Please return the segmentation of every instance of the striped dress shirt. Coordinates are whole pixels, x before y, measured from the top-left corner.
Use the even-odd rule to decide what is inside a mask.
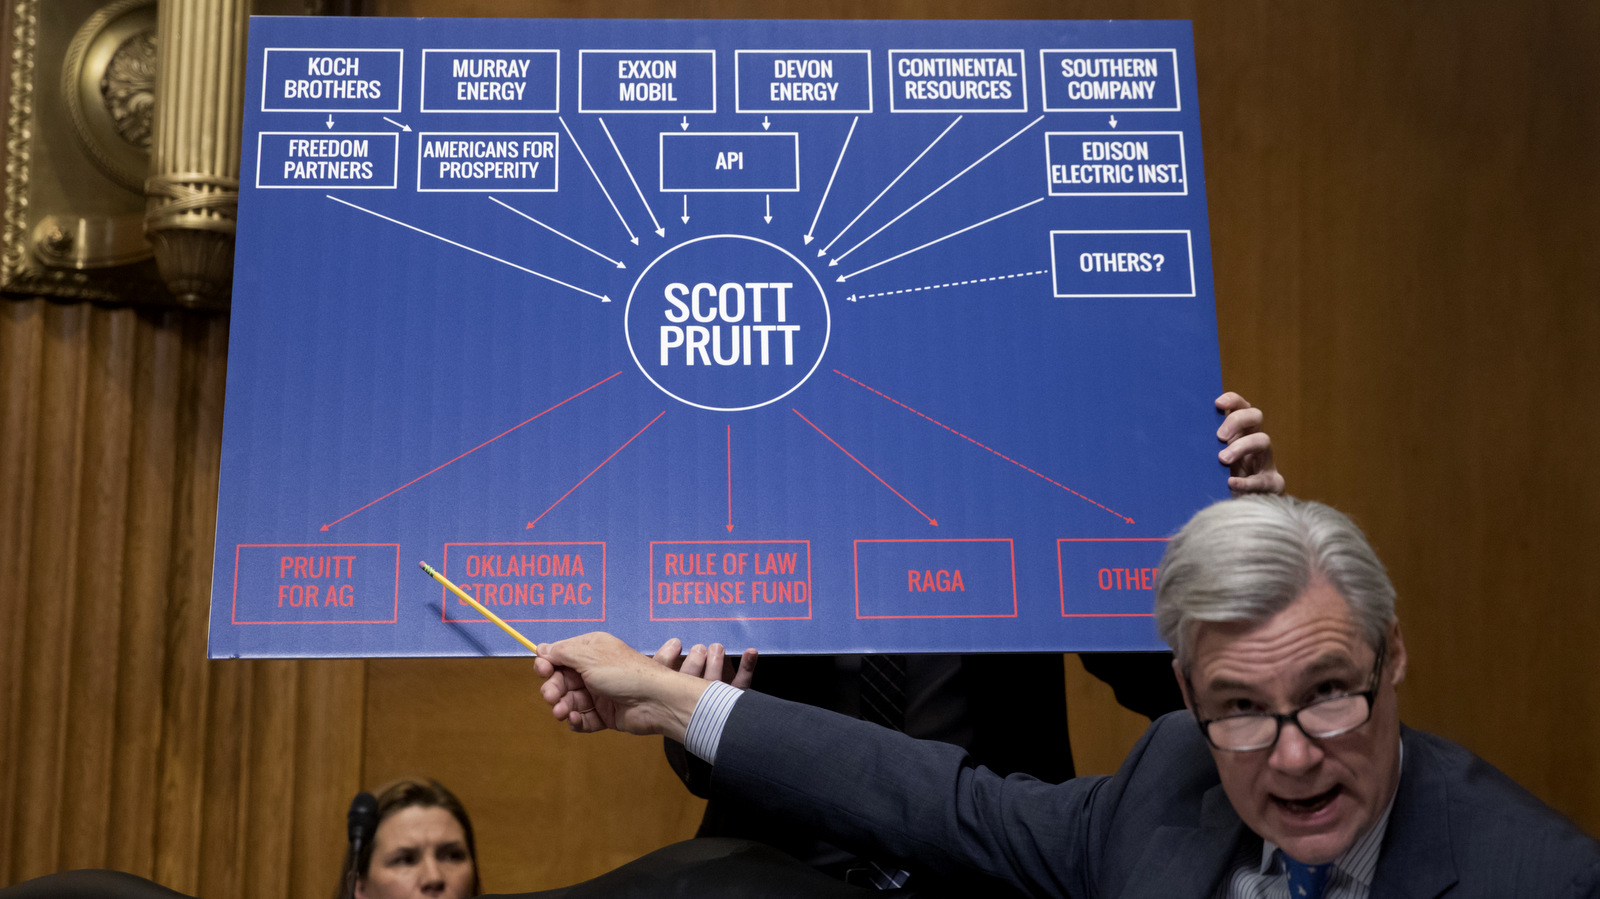
[[[1324,889],[1323,899],[1368,899],[1381,847],[1394,801],[1394,795],[1376,823],[1348,849],[1332,862],[1334,869]],[[1289,895],[1285,868],[1278,847],[1264,840],[1258,858],[1248,846],[1218,891],[1217,899],[1299,899]]]

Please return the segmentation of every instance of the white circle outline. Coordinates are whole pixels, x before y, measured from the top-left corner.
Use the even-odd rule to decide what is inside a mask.
[[[824,289],[814,273],[796,256],[784,248],[764,239],[742,234],[714,234],[691,239],[666,250],[642,270],[630,291],[624,313],[624,337],[636,366],[657,389],[675,400],[693,407],[709,411],[732,412],[756,409],[778,401],[792,393],[806,382],[816,370],[825,356],[831,333],[831,309]],[[785,392],[760,403],[742,407],[719,407],[699,404],[680,397],[657,382],[639,361],[631,341],[629,321],[633,299],[638,287],[656,264],[669,255],[693,243],[720,238],[742,239],[765,245],[787,256],[810,277],[821,298],[825,314],[825,333],[822,347],[815,362],[809,371]]]

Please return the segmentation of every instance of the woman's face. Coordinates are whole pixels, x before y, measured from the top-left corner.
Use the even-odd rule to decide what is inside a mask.
[[[368,873],[357,881],[355,893],[357,899],[465,899],[470,896],[474,877],[474,866],[460,822],[448,810],[435,806],[408,806],[385,817],[376,830]]]

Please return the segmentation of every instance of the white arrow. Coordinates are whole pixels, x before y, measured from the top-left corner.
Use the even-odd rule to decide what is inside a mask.
[[[842,147],[838,158],[810,227],[804,236],[804,242],[807,246],[812,242],[814,230],[838,172],[856,126],[859,121],[858,115],[853,120]]]
[[[897,289],[857,295],[853,294],[846,299],[854,303],[861,299],[908,294],[996,281],[1049,274],[1049,269],[1039,270],[1002,275],[968,279],[944,283]]]
[[[688,129],[689,125],[686,115],[685,115],[680,125],[680,128],[685,131]]]
[[[326,123],[326,127],[331,130],[334,126],[334,120],[330,112]]]
[[[490,195],[489,200],[538,225],[605,260],[613,264],[620,269],[625,269],[625,264],[618,260],[613,259],[564,233]]]
[[[500,258],[417,227],[359,206],[331,195],[325,195],[329,199],[411,230],[519,270],[606,302],[611,302],[610,297],[592,292],[544,274]]]
[[[770,209],[770,194],[766,194],[765,201],[766,199],[766,213],[764,216],[765,223],[770,224],[772,217]]]
[[[571,141],[595,179],[600,188],[629,235],[631,244],[638,245],[638,237],[634,234],[601,180],[573,135],[571,129],[559,115],[558,119],[568,134]]]
[[[920,153],[876,196],[839,233],[822,248],[818,252],[819,257],[824,256],[834,243],[839,239],[883,196],[928,152],[964,117],[959,114],[941,134]]]
[[[770,130],[770,119],[768,116],[764,116],[762,126],[764,130]]]
[[[659,236],[664,237],[664,229],[654,215],[653,211],[638,184],[602,117],[599,122],[618,157],[623,167],[651,218],[652,222],[655,226],[655,233]]]
[[[400,128],[406,132],[410,132],[412,129],[407,125],[398,122],[384,115],[383,119],[388,122]]]
[[[1109,124],[1113,129],[1117,127],[1117,122],[1113,113],[1110,117]]]
[[[887,263],[927,248],[950,238],[979,227],[1043,201],[1045,197],[1041,197],[1034,200],[936,239],[846,275],[842,275],[837,278],[837,282],[843,282],[848,278],[855,276]]]
[[[683,213],[681,217],[682,222],[686,225],[689,220],[688,208],[687,206],[688,196],[686,192],[683,196]]]
[[[988,152],[918,201],[852,247],[830,262],[829,266],[836,266],[838,262],[880,233],[897,222],[906,215],[981,163],[1042,120],[1043,116],[1040,116]]]

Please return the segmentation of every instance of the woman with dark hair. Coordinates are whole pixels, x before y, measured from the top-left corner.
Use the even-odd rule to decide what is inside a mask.
[[[427,778],[398,780],[382,788],[377,795],[377,829],[357,857],[347,849],[337,893],[338,899],[466,899],[480,893],[473,831],[469,816],[457,797],[437,781]]]

